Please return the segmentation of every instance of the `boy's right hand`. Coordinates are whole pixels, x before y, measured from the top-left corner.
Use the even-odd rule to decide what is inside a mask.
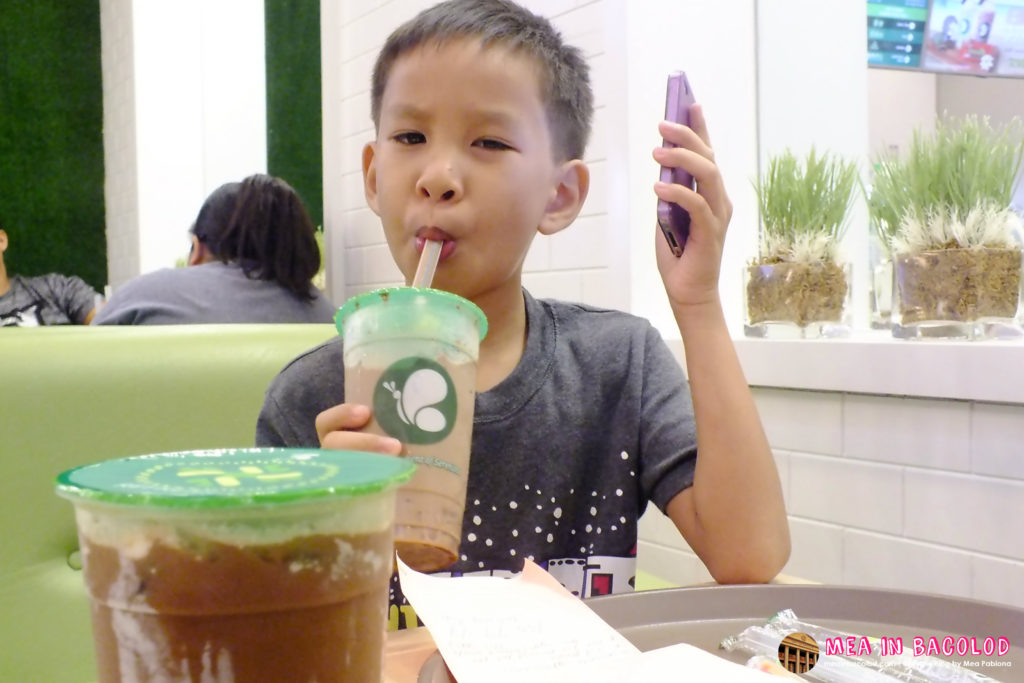
[[[403,444],[396,438],[358,431],[369,423],[372,413],[367,405],[342,403],[317,414],[315,424],[321,448],[330,449],[367,451],[399,456],[403,450]]]

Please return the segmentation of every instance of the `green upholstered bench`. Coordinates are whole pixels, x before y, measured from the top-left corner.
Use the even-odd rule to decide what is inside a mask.
[[[54,494],[55,475],[72,466],[123,456],[200,448],[252,446],[257,415],[269,380],[293,357],[336,334],[332,325],[318,325],[195,325],[189,326],[8,328],[0,330],[0,679],[5,681],[78,682],[95,680],[89,609],[77,560],[77,545],[72,506]]]

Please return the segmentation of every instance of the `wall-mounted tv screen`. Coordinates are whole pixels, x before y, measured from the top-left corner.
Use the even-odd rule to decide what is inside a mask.
[[[926,71],[986,76],[1024,77],[1024,0],[868,0],[868,66],[927,70]]]
[[[922,67],[929,70],[980,75],[1009,76],[1024,76],[1024,0],[932,0],[922,59]]]
[[[868,20],[868,62],[870,66],[903,68],[917,68],[921,66],[921,56],[928,15],[928,0],[869,0],[867,4]]]

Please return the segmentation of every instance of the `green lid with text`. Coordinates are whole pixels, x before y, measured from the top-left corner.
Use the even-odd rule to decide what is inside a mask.
[[[136,456],[77,467],[61,473],[56,479],[58,495],[74,501],[92,501],[113,504],[181,509],[212,509],[308,502],[373,494],[397,487],[412,476],[416,465],[404,459],[368,452],[314,449],[252,448],[200,450]]]

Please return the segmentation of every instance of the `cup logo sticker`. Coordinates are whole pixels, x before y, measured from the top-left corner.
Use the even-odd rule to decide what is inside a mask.
[[[245,458],[207,464],[198,462],[182,463],[174,461],[157,463],[138,472],[135,476],[133,486],[151,487],[166,493],[185,493],[206,489],[212,493],[233,491],[242,494],[291,490],[324,484],[339,474],[340,470],[337,464],[318,462],[313,454],[300,454],[277,461],[253,460]]]
[[[251,465],[244,465],[236,469],[224,468],[194,468],[178,470],[177,477],[190,478],[193,485],[201,487],[211,487],[216,486],[230,488],[241,486],[243,480],[250,479],[262,483],[301,479],[304,474],[300,471],[280,466],[268,465],[262,467]]]
[[[397,361],[383,372],[374,391],[373,402],[374,416],[387,434],[407,443],[425,445],[439,442],[448,436],[454,426],[457,412],[457,402],[454,384],[448,372],[437,362],[424,358],[412,357]]]

